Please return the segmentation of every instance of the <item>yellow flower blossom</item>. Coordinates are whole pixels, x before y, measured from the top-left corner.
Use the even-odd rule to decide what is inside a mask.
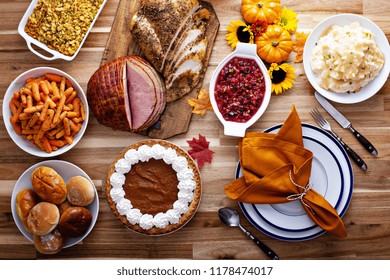
[[[285,5],[279,16],[278,20],[275,21],[275,23],[281,26],[286,30],[291,33],[295,32],[297,28],[297,24],[298,20],[297,15],[292,9],[287,9]]]
[[[226,35],[226,39],[228,43],[233,49],[235,48],[237,43],[239,42],[248,43],[254,43],[254,35],[251,29],[251,26],[245,23],[240,20],[235,20],[237,21],[230,21],[230,23],[227,28],[228,33]]]
[[[273,92],[277,95],[293,87],[294,79],[296,78],[295,74],[295,70],[293,66],[287,63],[280,64],[280,65],[276,63],[272,63],[269,68],[268,71],[272,84],[272,92]]]

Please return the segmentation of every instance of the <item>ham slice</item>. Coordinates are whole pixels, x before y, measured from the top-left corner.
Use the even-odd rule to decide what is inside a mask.
[[[144,127],[140,127],[139,130],[142,130],[151,126],[158,120],[162,113],[165,108],[166,102],[165,95],[166,97],[165,86],[165,85],[163,81],[158,74],[153,68],[150,68],[150,66],[145,60],[141,59],[138,57],[134,57],[134,63],[139,65],[139,67],[144,69],[151,79],[155,84],[156,96],[156,106],[154,106],[154,109],[148,121],[144,123]]]
[[[87,86],[87,97],[90,108],[99,122],[116,130],[125,130],[133,132],[137,132],[147,129],[156,122],[161,115],[165,107],[165,84],[159,75],[149,63],[143,59],[137,56],[123,56],[100,67],[91,77]]]
[[[155,84],[149,75],[141,68],[137,65],[132,62],[128,61],[126,64],[127,69],[127,73],[132,73],[128,77],[127,82],[128,86],[127,88],[128,90],[131,109],[131,120],[132,130],[138,131],[147,122],[154,111],[157,101],[157,95],[155,91]]]

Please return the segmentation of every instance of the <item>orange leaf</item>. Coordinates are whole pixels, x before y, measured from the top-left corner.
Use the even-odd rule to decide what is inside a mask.
[[[197,99],[196,98],[192,98],[188,100],[189,105],[193,107],[192,113],[200,115],[204,115],[205,114],[207,110],[212,110],[212,106],[210,100],[208,91],[206,89],[202,88],[199,93]]]
[[[300,32],[296,32],[295,34],[296,38],[293,45],[293,51],[297,52],[294,62],[302,62],[303,60],[303,50],[309,33]]]

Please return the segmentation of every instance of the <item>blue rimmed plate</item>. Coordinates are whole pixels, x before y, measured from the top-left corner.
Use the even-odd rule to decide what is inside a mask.
[[[344,215],[351,201],[354,182],[352,167],[349,158],[340,144],[331,136],[317,127],[309,124],[302,124],[303,139],[305,148],[311,150],[314,155],[310,180],[313,184],[313,189],[322,194],[332,206],[336,209],[340,216]],[[264,233],[274,238],[287,241],[302,241],[311,239],[317,237],[325,232],[323,229],[315,225],[313,221],[307,216],[299,201],[291,201],[291,202],[280,204],[255,204],[239,203],[241,209],[248,220],[258,229]],[[276,133],[283,124],[279,124],[268,129],[264,132]],[[238,164],[236,172],[236,179],[242,176],[240,164]]]

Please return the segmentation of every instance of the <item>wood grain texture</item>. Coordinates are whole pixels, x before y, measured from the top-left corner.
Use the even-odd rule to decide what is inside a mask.
[[[38,254],[31,243],[18,231],[11,214],[11,195],[14,184],[22,173],[30,166],[43,160],[25,153],[14,144],[5,129],[4,118],[0,117],[0,259],[266,259],[264,254],[236,228],[228,228],[219,221],[217,212],[220,207],[229,206],[239,209],[237,204],[225,196],[223,187],[233,180],[238,159],[236,138],[223,135],[223,128],[213,112],[209,111],[203,116],[193,115],[186,132],[168,139],[184,149],[189,149],[186,141],[202,133],[210,142],[210,148],[215,152],[212,164],[206,164],[201,173],[203,184],[202,200],[198,211],[190,223],[175,233],[159,237],[142,236],[124,228],[111,211],[104,192],[105,180],[110,164],[121,150],[146,136],[113,130],[100,125],[92,114],[85,135],[74,149],[56,158],[74,163],[84,170],[94,181],[98,190],[100,205],[99,217],[91,234],[80,244],[64,250],[53,256]],[[355,127],[373,143],[380,153],[377,157],[371,156],[350,133],[340,128],[332,118],[328,118],[335,130],[368,164],[368,171],[364,172],[352,163],[355,181],[352,201],[343,219],[347,230],[348,238],[340,239],[327,234],[306,242],[288,242],[272,239],[254,228],[246,219],[242,217],[242,225],[270,247],[283,259],[375,259],[390,260],[390,84],[388,80],[383,88],[373,97],[361,103],[335,106],[351,120]],[[30,52],[24,41],[17,33],[17,26],[30,2],[26,0],[5,0],[0,2],[0,8],[3,12],[0,21],[0,71],[0,106],[3,102],[3,94],[13,79],[26,70],[43,65],[55,67],[67,72],[77,79],[85,91],[88,80],[104,59],[115,53],[104,52],[116,17],[127,12],[123,5],[136,2],[132,1],[109,0],[77,57],[72,62],[58,61],[44,61]],[[355,13],[363,15],[374,21],[390,40],[390,2],[386,0],[315,0],[311,1],[281,0],[282,4],[294,9],[298,14],[300,30],[307,31],[329,16],[340,13]],[[261,130],[284,121],[294,103],[303,122],[315,124],[309,113],[312,108],[319,106],[313,95],[313,89],[306,78],[302,64],[294,64],[297,76],[293,89],[280,95],[271,97],[270,105],[261,119],[252,126],[251,130]],[[212,0],[212,5],[218,17],[220,24],[202,86],[208,88],[211,76],[218,63],[232,51],[225,41],[226,28],[231,20],[240,19],[240,0]]]

